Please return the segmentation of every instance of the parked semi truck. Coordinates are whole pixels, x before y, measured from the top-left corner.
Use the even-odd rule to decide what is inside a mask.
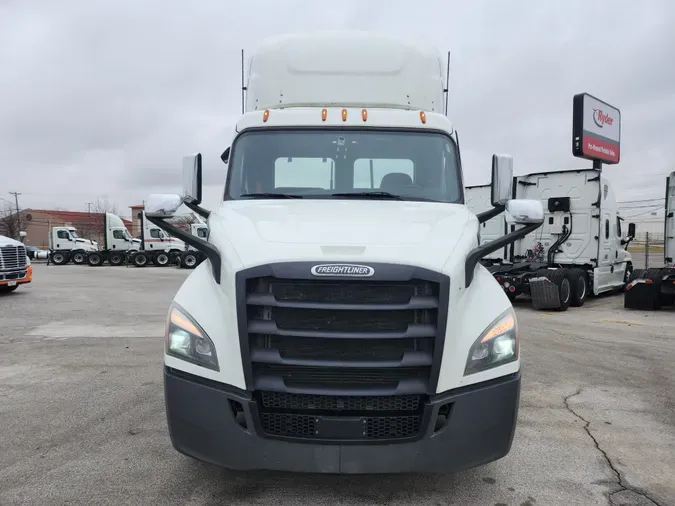
[[[564,171],[536,173],[517,177],[514,183],[514,198],[541,200],[545,213],[544,224],[539,229],[483,260],[512,301],[520,294],[531,295],[534,308],[565,310],[570,306],[582,306],[588,294],[596,295],[624,288],[633,270],[632,258],[626,247],[635,235],[635,224],[628,224],[627,230],[618,212],[615,194],[609,179],[596,169],[577,169]],[[471,187],[466,192],[473,195],[471,208],[492,235],[505,226],[502,216],[491,217],[486,214],[484,202],[479,196],[485,193],[485,187]]]
[[[206,255],[198,249],[188,245],[187,250],[180,252],[176,258],[176,263],[179,268],[193,269],[206,259]],[[205,240],[208,238],[208,227],[206,223],[202,221],[197,221],[199,222],[190,224],[190,233],[195,236]]]
[[[0,294],[12,292],[20,286],[32,282],[32,268],[30,260],[27,255],[25,246],[20,242],[5,236],[0,236]]]
[[[662,267],[635,270],[628,283],[624,297],[624,307],[634,309],[660,309],[663,305],[675,305],[675,171],[666,178],[664,225],[664,263]]]
[[[141,248],[137,250],[131,250],[128,252],[127,259],[130,263],[138,267],[144,267],[150,264],[161,266],[175,265],[177,259],[181,252],[185,250],[185,243],[174,236],[168,234],[148,220],[147,221],[145,210],[140,215],[141,225],[141,235],[140,244]]]
[[[89,239],[80,238],[77,233],[77,228],[70,226],[55,226],[50,228],[49,240],[50,262],[56,265],[61,265],[66,264],[71,261],[76,264],[81,264],[85,263],[89,252],[98,251],[98,243]]]
[[[105,213],[104,218],[104,247],[100,250],[87,253],[86,262],[91,266],[98,266],[103,265],[106,261],[109,265],[116,266],[124,264],[128,254],[139,250],[141,246],[141,240],[134,238],[130,235],[126,226],[121,218],[112,213]]]
[[[479,220],[466,206],[457,133],[444,111],[445,90],[444,63],[432,47],[362,32],[327,32],[316,35],[297,35],[268,39],[248,61],[244,112],[236,126],[236,134],[221,157],[228,167],[223,201],[213,212],[201,207],[201,154],[185,158],[183,195],[151,195],[145,206],[148,220],[207,255],[177,292],[168,315],[164,361],[164,389],[169,432],[174,448],[187,455],[234,469],[271,469],[327,473],[446,472],[491,462],[509,453],[516,424],[520,386],[520,363],[516,315],[506,294],[479,259],[540,228],[544,216],[541,202],[512,200],[512,158],[493,155],[491,203],[495,214],[504,212],[517,229],[483,246],[478,244]],[[201,238],[177,229],[167,221],[183,203],[208,221],[208,237]]]

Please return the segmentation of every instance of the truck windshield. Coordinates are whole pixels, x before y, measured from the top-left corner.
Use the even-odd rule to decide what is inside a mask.
[[[76,231],[72,230],[69,231],[72,238],[74,239],[79,237]]]
[[[225,199],[270,198],[395,198],[399,200],[411,200],[456,203],[464,202],[458,153],[454,140],[442,133],[383,130],[293,130],[283,129],[243,133],[232,146]]]

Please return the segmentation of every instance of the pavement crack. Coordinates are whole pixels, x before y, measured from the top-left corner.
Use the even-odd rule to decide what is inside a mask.
[[[611,505],[619,504],[614,502],[613,497],[618,494],[626,492],[633,494],[644,499],[650,503],[657,506],[662,506],[657,501],[652,498],[645,492],[637,488],[628,485],[619,471],[613,464],[606,451],[602,449],[598,441],[590,431],[590,422],[584,418],[571,407],[569,403],[570,399],[580,394],[584,389],[580,388],[574,393],[564,397],[564,402],[566,409],[583,423],[583,429],[592,440],[596,448],[602,455],[608,466],[615,476],[615,483],[619,488],[609,493],[608,498]]]

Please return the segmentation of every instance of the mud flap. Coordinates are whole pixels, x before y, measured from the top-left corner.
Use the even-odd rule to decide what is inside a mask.
[[[654,310],[660,308],[660,287],[649,280],[641,278],[637,278],[629,282],[624,293],[624,308],[644,310]]]
[[[560,298],[558,286],[553,282],[544,276],[530,279],[530,292],[532,300],[532,304],[533,308],[538,310],[543,309],[558,309],[560,306]]]

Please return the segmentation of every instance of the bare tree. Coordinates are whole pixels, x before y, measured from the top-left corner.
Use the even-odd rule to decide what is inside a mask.
[[[15,239],[20,240],[19,217],[14,207],[8,203],[4,203],[2,208],[0,208],[0,234]]]
[[[98,197],[91,207],[85,233],[83,230],[83,236],[100,242],[105,232],[105,214],[110,213],[118,215],[118,207],[116,202],[109,200],[107,196],[102,197]]]

